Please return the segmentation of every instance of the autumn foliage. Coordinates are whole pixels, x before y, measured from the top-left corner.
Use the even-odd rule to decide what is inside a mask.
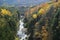
[[[60,40],[59,37],[60,37],[60,34],[59,33],[60,33],[60,27],[59,27],[60,24],[59,22],[60,22],[59,19],[60,19],[60,6],[59,6],[60,5],[60,2],[51,2],[51,3],[45,3],[40,5],[40,9],[37,8],[38,10],[37,12],[32,12],[31,17],[29,18],[28,22],[26,22],[26,26],[28,28],[28,33],[30,33],[32,35],[30,36],[31,38],[28,39],[35,40],[35,39],[38,40],[38,39],[41,40],[42,39],[42,40]],[[36,23],[39,23],[36,25]],[[32,31],[30,31],[31,29]],[[30,19],[31,18],[31,20]],[[59,23],[59,24],[58,23]],[[58,31],[58,32],[57,32]]]

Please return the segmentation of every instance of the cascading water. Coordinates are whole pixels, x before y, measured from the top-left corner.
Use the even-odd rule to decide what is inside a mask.
[[[24,19],[21,15],[21,18],[19,22],[20,23],[19,27],[19,31],[18,29],[17,34],[19,36],[20,40],[28,40],[29,35],[26,34],[27,29],[25,28],[24,27],[24,22],[23,21]]]

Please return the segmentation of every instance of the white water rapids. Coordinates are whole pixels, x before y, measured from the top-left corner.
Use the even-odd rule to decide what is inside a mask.
[[[24,27],[24,21],[23,23],[24,18],[22,18],[21,20],[20,18],[19,24],[20,22],[19,29],[17,32],[18,37],[19,35],[20,40],[28,40],[29,35],[26,34],[27,29],[25,28]]]

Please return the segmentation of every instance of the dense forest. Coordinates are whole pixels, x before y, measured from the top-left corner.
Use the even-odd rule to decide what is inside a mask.
[[[0,40],[20,40],[20,38],[18,38],[17,34],[17,30],[18,30],[20,23],[19,25],[20,16],[23,15],[24,17],[24,21],[23,19],[24,24],[24,28],[27,28],[27,33],[26,31],[27,36],[29,33],[30,35],[28,39],[29,40],[60,40],[60,0],[55,0],[57,1],[52,1],[43,3],[35,6],[27,7],[22,7],[24,6],[20,7],[16,7],[10,6],[6,7],[6,5],[0,6]],[[27,40],[27,38],[25,39]]]
[[[30,33],[31,35],[30,35],[29,40],[60,40],[59,36],[60,37],[60,1],[57,2],[57,1],[54,1],[54,2],[48,2],[48,3],[44,3],[40,5],[40,7],[34,10],[34,8],[32,8],[34,11],[31,12],[29,14],[27,13],[27,18],[24,19],[27,19],[24,21],[25,23],[25,27],[28,28],[28,35]],[[36,7],[35,8],[36,8]],[[27,21],[26,21],[27,20]]]

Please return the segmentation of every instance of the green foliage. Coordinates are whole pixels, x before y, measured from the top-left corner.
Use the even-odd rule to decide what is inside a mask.
[[[18,15],[17,17],[18,14],[16,9],[14,10],[9,9],[11,8],[4,8],[11,11],[12,12],[12,16],[5,15],[5,16],[0,15],[0,40],[15,40],[16,35],[17,31],[18,23],[19,19],[18,21]],[[2,8],[4,7],[0,7],[0,9]]]

